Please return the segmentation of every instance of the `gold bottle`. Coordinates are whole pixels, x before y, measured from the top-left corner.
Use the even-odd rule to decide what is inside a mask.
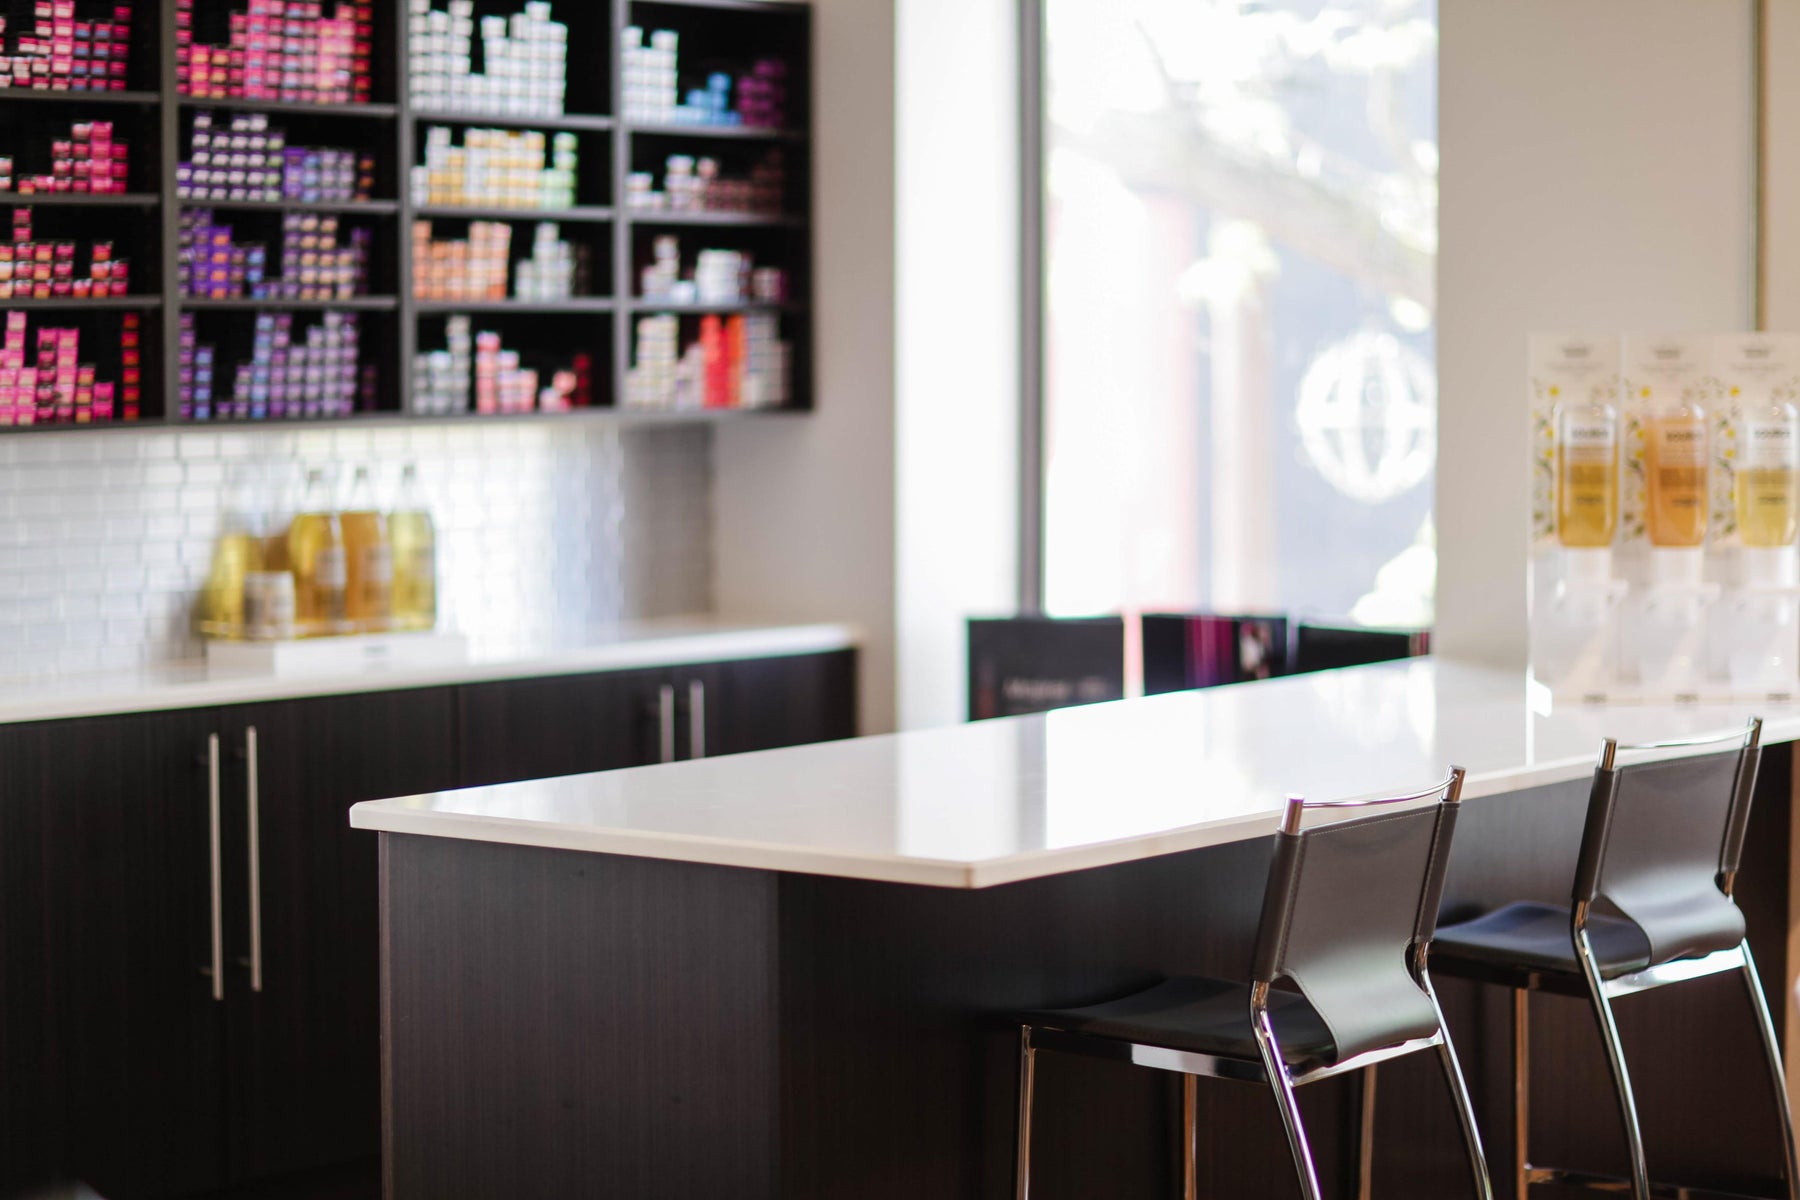
[[[1772,400],[1744,414],[1738,451],[1738,468],[1735,478],[1735,506],[1741,540],[1746,547],[1773,548],[1791,546],[1800,530],[1800,490],[1796,490],[1800,468],[1800,414],[1793,404]]]
[[[349,501],[341,518],[347,565],[346,596],[346,616],[357,632],[379,632],[391,628],[394,566],[387,516],[375,503],[368,468],[357,467]]]
[[[289,462],[278,466],[269,485],[271,505],[264,523],[263,556],[264,570],[278,572],[291,570],[289,562],[289,534],[292,521],[300,507],[303,497],[295,494],[296,464]]]
[[[342,522],[325,480],[324,472],[316,468],[307,472],[305,500],[290,526],[287,542],[289,566],[294,575],[296,626],[300,636],[322,636],[351,632],[346,610],[347,562]]]
[[[249,575],[265,569],[259,506],[248,476],[240,469],[234,469],[229,479],[227,498],[219,536],[215,544],[209,574],[201,595],[200,632],[205,636],[237,640],[246,636],[247,582]]]
[[[1709,513],[1708,474],[1708,437],[1704,410],[1692,400],[1681,399],[1661,408],[1645,425],[1646,531],[1652,547],[1688,548],[1704,546]]]
[[[433,520],[418,491],[417,472],[411,463],[403,471],[401,489],[389,521],[389,533],[392,544],[394,572],[393,607],[395,628],[408,630],[428,630],[435,628],[437,617],[435,531]]]
[[[201,632],[208,636],[238,640],[245,636],[245,584],[249,574],[264,570],[261,537],[243,524],[229,520],[216,543],[202,601]]]
[[[1610,548],[1614,541],[1619,513],[1617,413],[1611,405],[1595,402],[1559,407],[1556,416],[1556,513],[1558,541],[1566,548],[1581,549]]]

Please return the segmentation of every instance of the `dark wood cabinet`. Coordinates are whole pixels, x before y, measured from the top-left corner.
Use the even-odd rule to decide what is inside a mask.
[[[55,737],[46,726],[33,726],[0,733],[0,828],[0,1195],[13,1196],[52,1180],[59,1169],[59,1143],[64,1125],[64,1069],[56,1055],[57,988],[51,967],[52,930],[49,900],[51,878],[50,801],[35,784],[46,763],[55,761]]]
[[[452,787],[456,779],[454,693],[449,689],[428,689],[234,708],[220,714],[230,749],[230,894],[238,902],[227,923],[230,971],[226,1090],[230,1114],[228,1159],[234,1183],[379,1156],[379,1032],[378,867],[375,841],[348,827],[348,808],[359,801]],[[259,840],[256,879],[251,879],[248,836],[253,781]],[[252,939],[252,919],[260,921],[260,937]]]
[[[155,1197],[192,1194],[224,1183],[224,1003],[215,993],[213,897],[224,893],[212,856],[214,796],[208,744],[215,726],[205,712],[176,712],[15,727],[6,731],[7,809],[47,806],[47,896],[57,1031],[48,1051],[61,1071],[67,1170],[107,1195]]]
[[[347,808],[364,800],[478,784],[598,770],[849,736],[854,733],[854,652],[601,673],[0,727],[0,1196],[62,1178],[82,1179],[111,1200],[155,1200],[204,1194],[359,1161],[373,1167],[380,1145],[378,838],[349,828]]]
[[[460,785],[467,786],[566,775],[786,746],[855,736],[855,651],[842,651],[469,685],[459,689]]]
[[[737,753],[852,737],[856,729],[855,651],[830,652],[712,664],[687,673],[704,683],[705,744],[708,755]]]
[[[583,773],[639,765],[658,760],[661,689],[667,682],[667,671],[654,668],[471,684],[459,689],[458,737],[461,765],[459,785],[470,786]]]

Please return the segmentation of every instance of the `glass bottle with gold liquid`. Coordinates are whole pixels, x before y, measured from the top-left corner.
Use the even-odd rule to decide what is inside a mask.
[[[387,515],[376,503],[368,467],[359,466],[355,472],[349,499],[341,518],[347,566],[346,615],[357,632],[380,632],[392,627],[394,566]]]
[[[1734,498],[1740,540],[1743,548],[1744,583],[1754,587],[1792,586],[1792,548],[1800,531],[1800,411],[1790,402],[1772,397],[1745,407],[1738,424],[1739,432]]]
[[[262,528],[251,479],[241,468],[234,470],[228,489],[226,509],[201,599],[200,630],[204,636],[237,640],[246,636],[246,581],[252,574],[265,570]]]
[[[1566,549],[1583,550],[1611,549],[1618,525],[1619,503],[1618,470],[1619,452],[1617,409],[1601,400],[1558,405],[1555,416],[1556,438],[1556,530],[1559,543]]]
[[[1708,471],[1709,441],[1705,410],[1693,396],[1677,394],[1655,405],[1645,425],[1645,507],[1646,531],[1659,577],[1668,582],[1697,583],[1700,569],[1699,554],[1705,543],[1710,510]]]
[[[301,636],[323,636],[352,632],[347,613],[348,568],[342,521],[323,470],[314,467],[307,472],[305,497],[290,526],[287,541],[288,565],[294,576],[296,627]]]
[[[388,526],[393,552],[394,576],[393,605],[395,628],[407,630],[429,630],[435,627],[437,619],[435,532],[433,519],[420,494],[416,468],[410,462],[403,470],[401,486]]]

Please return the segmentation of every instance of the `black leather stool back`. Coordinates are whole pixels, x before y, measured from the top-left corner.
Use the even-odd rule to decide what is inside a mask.
[[[1343,806],[1343,802],[1310,803],[1293,796],[1277,842],[1261,919],[1251,982],[1264,985],[1285,977],[1298,987],[1331,1029],[1339,1061],[1385,1046],[1434,1035],[1439,1027],[1435,1005],[1418,978],[1418,955],[1433,935],[1460,792],[1460,770],[1437,789],[1383,803],[1437,796],[1441,802],[1424,808],[1380,813],[1302,831],[1299,818],[1309,808]]]
[[[1572,896],[1577,905],[1607,902],[1641,929],[1649,941],[1651,963],[1735,947],[1744,937],[1743,918],[1730,896],[1739,862],[1760,755],[1760,722],[1751,726],[1738,750],[1622,766],[1612,765],[1618,746],[1608,742],[1596,773]]]

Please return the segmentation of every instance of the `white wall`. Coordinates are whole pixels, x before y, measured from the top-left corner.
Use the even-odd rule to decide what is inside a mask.
[[[1776,330],[1800,330],[1800,76],[1788,67],[1800,59],[1800,0],[1769,0],[1765,58],[1771,68],[1767,81],[1768,96],[1766,229],[1766,327]]]
[[[1014,0],[899,0],[897,90],[897,584],[899,723],[907,729],[954,723],[966,717],[966,616],[1011,611],[1016,603],[1018,491],[1018,212],[1019,200],[1017,22]]]
[[[798,419],[721,424],[715,443],[714,513],[717,609],[726,614],[792,620],[828,619],[857,621],[867,635],[861,659],[861,724],[865,733],[891,729],[894,720],[895,508],[894,435],[895,119],[894,0],[814,0],[814,143],[813,148],[815,413]]]
[[[1528,512],[1524,340],[1532,330],[1717,330],[1749,327],[1753,276],[1753,24],[1750,0],[1507,0],[1440,0],[1440,136],[1438,620],[1436,648],[1443,654],[1511,665],[1526,663],[1525,552]]]

